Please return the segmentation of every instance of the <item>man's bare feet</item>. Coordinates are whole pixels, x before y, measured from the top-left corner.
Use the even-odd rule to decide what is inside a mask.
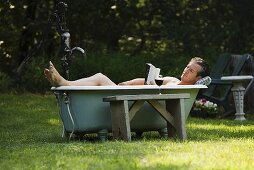
[[[49,63],[49,67],[48,69],[44,69],[44,73],[46,77],[51,84],[51,85],[56,87],[59,86],[67,86],[69,85],[68,81],[63,78],[58,72],[51,61]]]

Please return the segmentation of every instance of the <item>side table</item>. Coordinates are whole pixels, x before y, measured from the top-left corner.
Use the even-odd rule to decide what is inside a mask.
[[[189,93],[178,93],[176,94],[150,94],[128,95],[124,95],[110,96],[103,98],[103,102],[110,102],[110,106],[112,123],[112,131],[114,139],[122,139],[126,141],[131,141],[131,135],[130,122],[134,116],[143,105],[146,100],[167,122],[167,131],[169,137],[173,136],[177,136],[183,140],[187,139],[186,129],[185,124],[186,121],[185,116],[185,109],[184,105],[185,103],[185,99],[191,98]],[[159,100],[166,101],[166,108],[158,102]],[[128,106],[128,101],[134,101],[131,107]]]
[[[245,88],[243,87],[243,83],[248,80],[252,80],[253,78],[253,76],[248,75],[244,75],[242,76],[225,76],[221,77],[221,80],[230,81],[233,83],[233,87],[231,89],[232,93],[233,92],[235,107],[236,110],[235,117],[236,115],[235,120],[239,120],[242,121],[247,119],[243,116],[245,115],[244,110],[244,100]]]

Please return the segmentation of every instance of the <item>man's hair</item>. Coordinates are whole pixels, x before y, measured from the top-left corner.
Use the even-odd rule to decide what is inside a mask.
[[[208,76],[209,76],[210,72],[208,63],[206,61],[199,57],[195,57],[193,58],[192,58],[190,62],[194,62],[193,61],[197,63],[197,64],[201,66],[202,69],[198,72],[197,76],[201,76],[202,78]]]

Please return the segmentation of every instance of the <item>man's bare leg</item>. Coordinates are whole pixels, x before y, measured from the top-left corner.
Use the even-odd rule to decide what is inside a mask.
[[[44,73],[47,79],[48,79],[52,86],[67,86],[69,85],[68,81],[61,76],[56,69],[51,61],[49,63],[49,68],[44,70]]]
[[[77,86],[115,86],[117,85],[113,82],[106,76],[101,73],[96,73],[95,75],[85,78],[80,79],[73,81],[69,81],[70,85]]]
[[[58,72],[52,63],[53,62],[49,62],[49,68],[44,70],[44,73],[47,78],[53,87],[54,86],[92,86],[113,86],[117,85],[113,82],[106,76],[101,73],[98,73],[90,77],[80,79],[73,81],[69,81],[63,78]]]

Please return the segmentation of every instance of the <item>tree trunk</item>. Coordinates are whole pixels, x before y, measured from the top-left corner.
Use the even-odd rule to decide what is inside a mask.
[[[33,39],[33,30],[31,27],[35,20],[36,9],[37,3],[33,0],[28,0],[27,4],[28,6],[26,12],[26,19],[23,25],[24,28],[21,34],[19,44],[19,50],[17,58],[18,64],[19,64],[24,60],[28,53]]]

